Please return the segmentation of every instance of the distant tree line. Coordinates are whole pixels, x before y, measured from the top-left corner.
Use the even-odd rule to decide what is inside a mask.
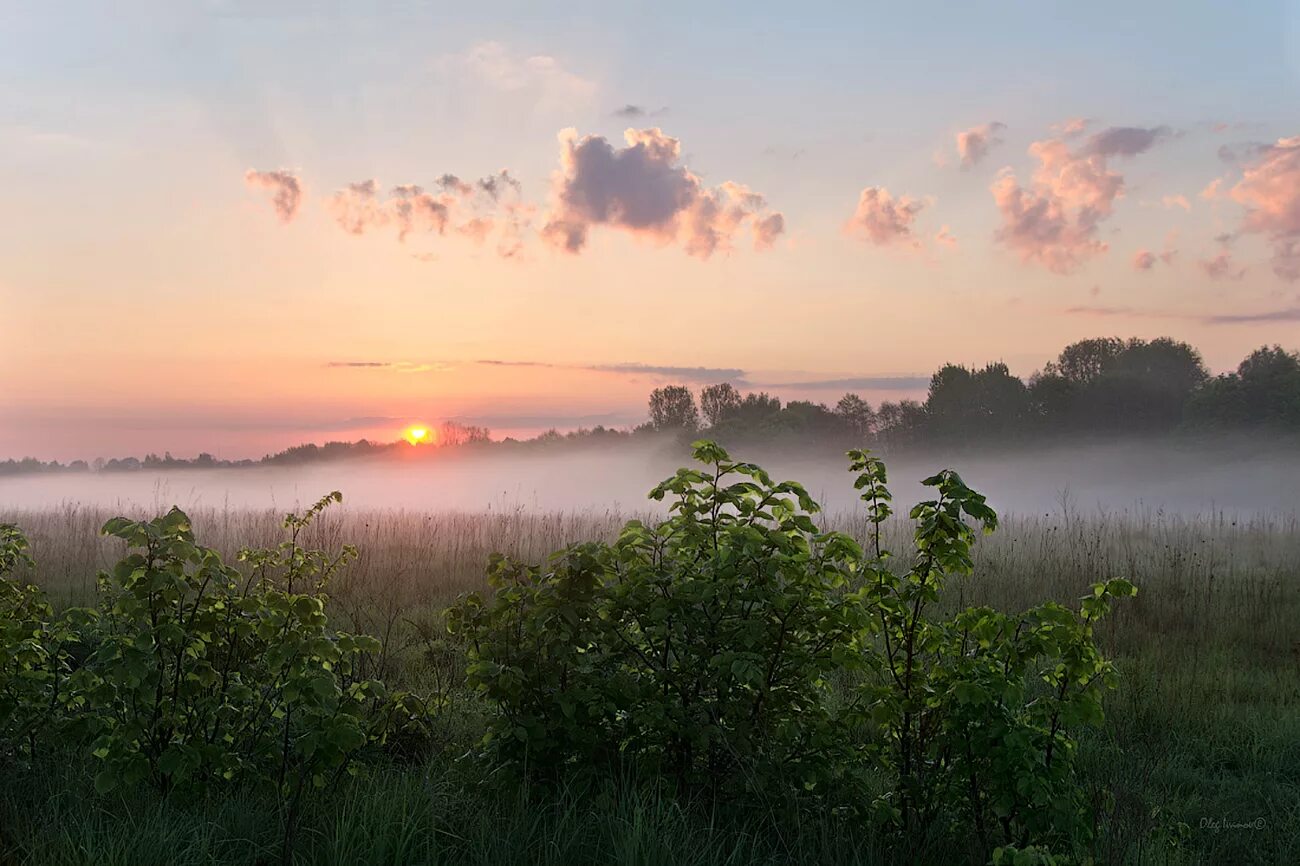
[[[1277,347],[1261,347],[1241,362],[1236,371],[1212,378],[1196,348],[1166,337],[1152,340],[1100,338],[1073,343],[1026,381],[1011,374],[1006,364],[998,362],[974,368],[948,363],[933,374],[925,401],[887,401],[874,408],[857,394],[847,393],[833,405],[803,401],[782,402],[768,393],[741,393],[729,382],[706,386],[697,397],[683,384],[658,388],[650,394],[648,430],[704,431],[720,439],[824,438],[873,442],[895,446],[999,441],[1004,442],[1070,437],[1095,438],[1205,430],[1266,430],[1300,433],[1300,354]]]
[[[0,476],[39,473],[98,472],[130,472],[148,470],[221,469],[298,465],[339,459],[380,455],[411,447],[404,441],[381,443],[362,439],[354,442],[333,441],[318,445],[311,443],[293,446],[257,460],[247,459],[230,460],[220,459],[206,452],[190,459],[173,457],[169,452],[161,456],[149,454],[142,459],[130,457],[91,461],[76,460],[65,463],[54,461],[45,462],[32,458],[0,460]],[[446,422],[437,427],[437,443],[443,446],[472,446],[490,442],[490,431],[485,427]]]
[[[933,374],[925,400],[885,401],[874,407],[859,395],[847,392],[834,405],[800,400],[785,402],[765,392],[743,394],[731,383],[712,384],[695,393],[685,385],[660,386],[649,395],[648,421],[629,431],[600,426],[563,433],[551,429],[529,440],[492,442],[487,428],[446,422],[438,428],[438,445],[526,449],[613,444],[650,435],[707,433],[720,441],[791,440],[900,447],[970,443],[1012,443],[1076,437],[1096,439],[1135,434],[1169,434],[1178,431],[1269,431],[1300,434],[1300,352],[1265,346],[1251,353],[1233,372],[1210,377],[1199,352],[1188,344],[1165,337],[1152,340],[1099,338],[1074,343],[1025,381],[999,361],[979,368],[947,363]],[[43,472],[130,471],[168,469],[240,468],[261,465],[294,465],[352,457],[374,456],[409,448],[406,442],[380,443],[365,441],[298,445],[256,460],[222,460],[205,453],[189,460],[155,455],[96,461],[44,462],[31,458],[0,461],[0,476]]]

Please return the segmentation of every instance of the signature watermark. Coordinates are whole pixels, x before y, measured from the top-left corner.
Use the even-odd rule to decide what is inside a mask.
[[[1260,831],[1265,829],[1267,823],[1262,816],[1251,820],[1236,820],[1225,818],[1202,817],[1199,825],[1201,829],[1216,833],[1227,831]]]

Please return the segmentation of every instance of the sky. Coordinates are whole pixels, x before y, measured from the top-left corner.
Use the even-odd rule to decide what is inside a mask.
[[[405,425],[454,419],[505,434],[641,421],[653,386],[721,382],[829,403],[851,389],[875,401],[919,396],[939,364],[1003,362],[1027,377],[1073,340],[1104,335],[1187,339],[1219,373],[1264,343],[1300,348],[1300,3],[714,3],[128,2],[0,5],[0,457],[90,458],[151,452],[245,458],[310,440],[395,439]]]

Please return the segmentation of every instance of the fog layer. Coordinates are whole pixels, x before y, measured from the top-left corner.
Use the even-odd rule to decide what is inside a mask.
[[[346,506],[440,511],[596,509],[639,512],[653,506],[645,496],[656,483],[690,461],[684,446],[624,444],[614,448],[520,452],[490,449],[475,453],[445,453],[418,460],[346,460],[291,467],[155,472],[71,473],[0,478],[0,521],[5,510],[47,507],[72,502],[137,510],[169,507],[294,508],[336,488],[344,493]],[[1295,512],[1300,495],[1300,452],[1281,443],[1244,439],[1230,441],[1170,444],[1135,443],[1063,447],[999,453],[929,453],[887,457],[894,494],[901,511],[923,495],[919,481],[942,467],[955,468],[1000,511],[1011,513],[1058,511],[1064,504],[1079,511],[1160,509],[1185,514]],[[855,495],[843,456],[761,447],[733,449],[734,455],[760,463],[778,480],[799,480],[826,509],[841,510],[855,505]]]

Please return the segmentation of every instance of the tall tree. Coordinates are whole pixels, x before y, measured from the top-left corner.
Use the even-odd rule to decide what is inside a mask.
[[[846,393],[836,404],[835,411],[842,419],[851,432],[859,438],[865,438],[870,436],[875,432],[876,422],[876,416],[868,402],[858,395],[853,393]]]
[[[655,430],[694,430],[698,428],[699,418],[695,400],[690,390],[686,386],[674,385],[655,389],[650,395],[649,402],[650,424]]]
[[[1300,430],[1300,354],[1285,351],[1280,346],[1264,346],[1242,361],[1235,372],[1226,373],[1204,383],[1193,395],[1187,406],[1187,421],[1194,426],[1227,428],[1236,427],[1250,428],[1263,426],[1287,430]]]
[[[773,420],[780,413],[782,406],[780,399],[765,392],[756,393],[750,392],[743,399],[737,416],[747,424],[753,425]]]
[[[1117,337],[1089,339],[1077,342],[1066,347],[1054,362],[1047,364],[1045,372],[1050,374],[1054,373],[1071,383],[1077,385],[1086,385],[1098,379],[1115,359],[1125,348],[1125,342]]]
[[[701,391],[700,400],[700,409],[708,426],[716,426],[739,413],[742,403],[741,396],[735,387],[729,383],[724,382],[708,386]]]
[[[973,371],[963,366],[948,364],[933,375],[925,406],[929,430],[941,438],[977,436],[1004,436],[1020,432],[1030,413],[1030,395],[1023,381],[1011,374],[1006,364],[998,362]]]
[[[1194,390],[1209,377],[1198,350],[1187,344],[1167,338],[1159,338],[1148,342],[1138,339],[1129,340],[1121,351],[1106,367],[1103,373],[1083,394],[1085,412],[1096,421],[1091,426],[1110,432],[1171,430],[1182,423],[1185,405]]]

